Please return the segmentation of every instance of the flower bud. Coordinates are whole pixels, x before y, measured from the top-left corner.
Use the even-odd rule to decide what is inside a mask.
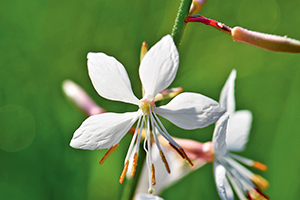
[[[140,55],[140,62],[141,62],[148,50],[148,47],[146,42],[144,41],[141,48]]]
[[[190,14],[196,13],[199,12],[207,1],[208,0],[193,0],[190,10]]]
[[[283,52],[296,53],[300,53],[300,41],[289,38],[285,36],[280,36],[268,34],[252,31],[239,27],[234,27],[231,32],[231,36],[234,41],[245,43],[271,51]]]
[[[62,88],[64,93],[68,99],[72,103],[84,114],[88,116],[98,114],[103,113],[106,111],[105,110],[96,104],[82,88],[72,81],[70,80],[65,80],[62,85]]]

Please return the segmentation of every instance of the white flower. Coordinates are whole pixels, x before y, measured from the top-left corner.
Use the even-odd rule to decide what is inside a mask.
[[[260,191],[267,188],[269,184],[266,180],[258,175],[253,173],[242,165],[240,163],[257,168],[264,171],[267,170],[267,166],[259,162],[230,153],[229,151],[243,151],[247,142],[251,126],[252,116],[251,112],[247,110],[235,111],[234,88],[234,83],[236,76],[236,71],[233,69],[221,93],[220,100],[220,104],[226,108],[227,112],[217,121],[212,140],[215,159],[214,160],[214,170],[215,180],[218,192],[222,200],[234,199],[234,195],[231,186],[233,187],[239,199],[268,199],[268,197]]]
[[[145,93],[140,101],[133,93],[129,79],[124,66],[114,58],[102,53],[88,53],[88,69],[90,77],[94,87],[100,96],[111,100],[120,101],[133,104],[138,106],[137,112],[117,113],[107,113],[91,116],[85,120],[82,124],[75,132],[70,144],[74,148],[86,149],[93,150],[110,148],[100,162],[101,163],[117,148],[119,142],[133,125],[137,121],[136,128],[125,159],[124,169],[118,182],[122,183],[129,165],[129,159],[132,164],[131,176],[133,176],[136,169],[138,153],[141,139],[141,131],[145,129],[146,135],[144,146],[147,153],[147,158],[149,177],[149,185],[155,185],[155,172],[151,154],[151,138],[153,138],[168,172],[170,172],[169,167],[157,138],[159,133],[168,141],[173,148],[192,164],[181,147],[174,141],[157,116],[160,115],[179,127],[186,129],[190,129],[201,128],[215,122],[224,112],[224,108],[219,105],[216,101],[202,95],[194,93],[183,93],[177,96],[166,105],[160,107],[156,107],[154,101],[154,97],[161,91],[167,88],[175,78],[179,62],[179,57],[178,52],[171,36],[168,35],[164,37],[147,52],[140,65],[139,74]]]

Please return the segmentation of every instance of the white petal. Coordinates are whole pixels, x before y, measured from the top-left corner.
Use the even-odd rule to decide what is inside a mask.
[[[243,151],[248,140],[248,137],[250,132],[252,119],[252,115],[250,111],[246,110],[242,110],[234,113],[235,114],[230,115],[229,125],[228,126],[228,130],[226,138],[227,148],[230,151]]]
[[[236,71],[237,70],[233,69],[226,82],[221,92],[220,99],[219,103],[227,109],[225,110],[231,114],[235,111],[235,99],[234,94],[235,90],[234,85],[235,87]]]
[[[137,200],[162,200],[164,199],[160,197],[155,195],[147,194],[143,193],[140,193],[136,194],[134,199]]]
[[[213,143],[214,151],[216,154],[223,155],[226,153],[226,135],[228,124],[229,114],[227,113],[225,113],[217,122],[215,126],[212,142]]]
[[[227,178],[224,179],[224,183],[226,194],[226,196],[228,200],[234,200],[234,194],[231,186]]]
[[[85,120],[79,128],[75,132],[71,141],[70,145],[74,148],[93,150],[98,149],[104,149],[109,148],[114,145],[117,144],[128,131],[134,123],[138,117],[139,112],[129,112],[127,113],[118,114],[116,113],[105,113],[91,116]]]
[[[223,200],[227,200],[226,191],[225,182],[226,176],[226,170],[222,165],[215,161],[214,164],[214,173],[215,181],[217,189],[217,190],[221,199]]]
[[[132,90],[130,81],[127,73],[123,65],[114,58],[103,53],[88,53],[88,67],[89,75],[94,87],[100,96],[112,100],[125,102],[134,104],[139,105],[139,101],[133,93]]]
[[[155,112],[170,121],[174,124],[184,129],[191,129],[202,128],[207,126],[215,122],[224,114],[225,110],[223,107],[220,107],[219,103],[211,99],[200,94],[192,93],[182,93],[177,96],[173,99],[166,105],[158,108],[155,108]]]
[[[173,81],[176,75],[178,67],[179,61],[179,55],[176,47],[171,36],[170,35],[166,35],[149,50],[143,59],[140,65],[139,72],[140,77],[142,84],[145,89],[145,98],[149,95],[155,98],[156,94],[167,88]]]

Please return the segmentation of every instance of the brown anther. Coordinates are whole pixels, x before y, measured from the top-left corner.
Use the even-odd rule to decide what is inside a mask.
[[[169,165],[162,151],[160,151],[160,154],[161,158],[165,165],[166,169],[167,170],[169,174],[171,173]]]
[[[136,152],[134,156],[133,165],[132,166],[131,177],[134,177],[136,171],[137,163],[138,153]]]
[[[264,164],[260,162],[256,161],[254,161],[254,163],[252,167],[253,167],[262,171],[267,171],[268,168],[267,165]]]
[[[169,141],[169,145],[176,151],[177,151],[178,154],[184,159],[185,158],[183,154],[182,155],[182,151],[181,153],[180,150],[175,146],[171,143]]]
[[[245,191],[245,192],[248,200],[252,200],[252,198],[248,190]]]
[[[126,173],[128,169],[129,161],[127,160],[124,166],[123,170],[119,179],[119,182],[121,185],[125,177]]]
[[[190,159],[188,157],[185,152],[182,148],[178,149],[181,151],[184,156],[185,160],[186,158],[187,163],[189,163],[193,168],[194,165]]]
[[[257,193],[258,193],[266,199],[271,199],[269,197],[262,192],[257,188],[254,188]]]
[[[155,177],[155,170],[154,165],[155,164],[151,163],[151,177],[152,185],[154,186],[156,184]]]
[[[102,158],[99,163],[100,164],[102,164],[109,156],[111,154],[118,148],[119,144],[115,144],[117,145],[111,147]]]

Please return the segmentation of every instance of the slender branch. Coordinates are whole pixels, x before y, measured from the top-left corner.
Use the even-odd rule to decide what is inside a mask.
[[[183,35],[186,24],[185,21],[186,17],[189,15],[189,11],[192,3],[192,0],[182,0],[179,7],[179,11],[178,11],[172,31],[172,36],[176,46],[178,47],[180,44],[182,36]]]

